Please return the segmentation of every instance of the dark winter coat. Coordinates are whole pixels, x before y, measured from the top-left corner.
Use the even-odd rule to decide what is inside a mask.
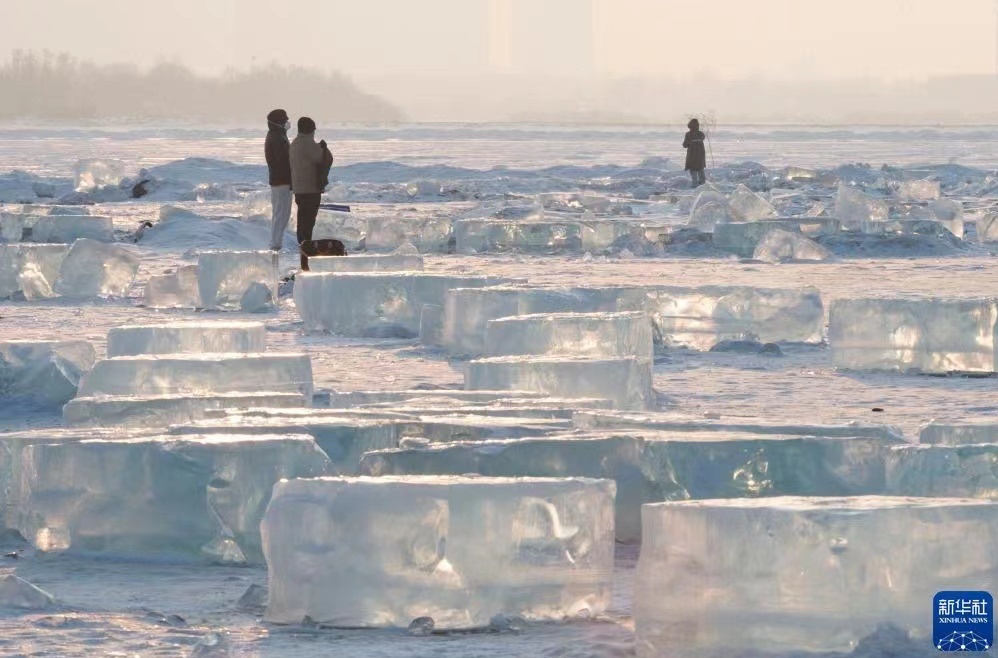
[[[265,154],[269,172],[269,182],[270,186],[291,185],[292,180],[290,158],[290,143],[284,127],[270,122],[270,126],[265,143]]]
[[[702,131],[696,130],[691,130],[686,135],[684,139],[683,146],[687,151],[685,166],[685,170],[692,171],[700,171],[706,169],[705,135]]]

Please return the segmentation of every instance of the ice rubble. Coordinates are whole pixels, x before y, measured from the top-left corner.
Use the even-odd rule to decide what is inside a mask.
[[[51,215],[38,218],[31,230],[30,236],[31,242],[44,243],[59,243],[72,244],[76,239],[87,238],[102,242],[112,242],[114,238],[112,217],[108,217],[85,215]]]
[[[365,245],[368,250],[383,251],[390,251],[410,242],[422,253],[446,253],[451,249],[452,237],[452,219],[444,217],[403,218],[392,216],[388,217],[369,217],[367,221]]]
[[[144,305],[148,308],[198,308],[202,307],[198,283],[198,265],[180,265],[174,273],[152,276],[147,280],[144,296]]]
[[[508,356],[469,361],[465,375],[465,388],[471,390],[491,390],[502,389],[538,391],[552,396],[565,397],[605,398],[613,401],[615,408],[636,410],[652,408],[655,404],[655,394],[652,388],[651,363],[633,357],[600,359],[557,356]]]
[[[841,230],[838,220],[831,218],[783,218],[746,222],[734,222],[719,224],[714,228],[712,240],[714,246],[744,258],[752,258],[760,242],[772,231],[777,230],[814,237],[838,234]]]
[[[107,336],[107,357],[112,357],[148,354],[198,353],[247,353],[264,352],[266,345],[266,332],[263,324],[256,322],[224,322],[181,322],[147,325],[127,325],[111,328]]]
[[[844,228],[865,232],[871,232],[877,223],[881,223],[887,220],[889,207],[885,201],[875,199],[866,194],[843,183],[839,183],[837,190],[835,208],[835,215]]]
[[[902,181],[895,193],[899,201],[913,203],[933,201],[940,198],[941,188],[939,181],[921,180]]]
[[[271,305],[278,299],[278,255],[271,251],[209,251],[199,253],[197,270],[199,294],[204,308],[214,310],[230,310],[241,309],[251,312],[264,309],[258,304],[251,308],[246,308],[245,297],[256,283],[262,284],[269,293],[269,299],[264,300],[263,308]]]
[[[309,259],[310,272],[318,273],[331,272],[335,273],[344,272],[404,271],[422,271],[424,267],[423,259],[421,255],[384,254],[362,255],[352,255],[345,257],[315,257]]]
[[[746,222],[757,221],[777,217],[777,212],[771,203],[751,190],[743,184],[739,184],[729,199],[729,205],[734,221]]]
[[[296,278],[294,293],[296,307],[303,320],[306,331],[327,331],[348,336],[392,335],[403,337],[418,336],[422,307],[427,304],[442,306],[446,292],[453,288],[483,287],[506,283],[506,279],[484,276],[456,276],[416,272],[400,273],[303,273]]]
[[[649,289],[650,300],[648,308],[658,333],[665,344],[671,346],[684,346],[699,350],[708,350],[722,340],[754,339],[761,342],[822,343],[824,328],[824,309],[819,291],[813,288],[783,289],[740,286],[708,286],[703,288],[656,287]]]
[[[964,590],[970,582],[986,590],[998,567],[998,556],[991,548],[998,540],[998,504],[983,501],[878,497],[851,498],[781,498],[671,502],[644,506],[642,516],[644,533],[637,572],[634,611],[637,655],[642,658],[680,657],[717,658],[735,655],[780,656],[848,650],[882,624],[892,623],[929,642],[928,607],[938,591]],[[953,537],[975,538],[953,551]]]
[[[931,203],[929,207],[937,222],[941,224],[957,238],[963,239],[964,235],[964,216],[962,204],[952,199],[937,199]]]
[[[209,395],[220,393],[251,392],[292,392],[304,394],[307,400],[312,396],[312,375],[310,359],[306,354],[284,353],[249,354],[204,354],[131,355],[98,361],[81,383],[79,392],[81,396]]]
[[[946,421],[932,421],[920,429],[919,442],[923,444],[955,446],[974,444],[998,443],[998,422],[985,420],[975,422],[965,421],[958,422]]]
[[[723,193],[711,190],[704,190],[698,194],[690,212],[688,224],[708,231],[714,230],[717,225],[733,221],[733,214],[727,198]]]
[[[60,407],[76,395],[81,378],[93,367],[95,360],[95,351],[91,343],[81,340],[41,341],[29,340],[0,341],[0,405],[15,400],[48,406]]]
[[[582,227],[579,222],[542,220],[534,221],[522,221],[487,219],[470,219],[460,221],[455,224],[455,242],[458,253],[467,254],[510,251],[515,250],[529,252],[571,251],[578,252],[583,250]]]
[[[0,300],[20,295],[29,300],[48,298],[56,295],[54,290],[62,264],[70,248],[65,245],[18,244],[0,244]]]
[[[328,459],[310,437],[292,435],[270,436],[210,436],[122,438],[29,443],[21,447],[21,470],[13,475],[19,496],[8,512],[12,527],[41,551],[81,551],[137,557],[203,558],[227,562],[261,562],[262,555],[258,528],[274,484],[283,477],[312,477],[328,473]]]
[[[73,243],[61,265],[58,278],[54,290],[61,295],[72,298],[107,297],[126,296],[135,278],[140,264],[140,256],[131,249],[119,245],[106,243],[86,238],[82,238]]]
[[[757,434],[746,431],[657,431],[638,428],[630,430],[578,433],[514,439],[434,444],[369,452],[362,458],[361,471],[369,475],[433,475],[475,473],[489,476],[592,477],[616,480],[616,540],[631,543],[641,537],[640,505],[671,500],[795,495],[826,496],[878,494],[885,489],[885,459],[891,447],[899,441],[877,437],[824,437]]]
[[[829,335],[835,366],[842,368],[860,370],[886,370],[932,374],[961,373],[996,373],[996,322],[998,318],[998,304],[992,299],[852,299],[834,301],[830,311]]]
[[[125,165],[121,160],[99,159],[81,159],[74,165],[74,189],[78,192],[89,192],[108,187],[117,187],[125,176]]]
[[[814,262],[830,260],[833,255],[826,249],[814,241],[799,234],[779,229],[775,229],[768,232],[760,241],[753,254],[753,259],[774,263],[808,261]]]
[[[63,408],[63,421],[69,425],[108,427],[124,426],[137,427],[165,427],[176,424],[187,423],[204,418],[213,410],[229,409],[304,407],[306,403],[305,395],[298,393],[261,392],[257,393],[229,393],[207,394],[195,396],[181,395],[98,397],[77,397],[67,402]]]
[[[989,213],[978,218],[976,223],[977,235],[978,241],[983,244],[989,243],[998,242],[998,213]]]
[[[326,478],[283,481],[276,486],[261,528],[268,565],[269,599],[265,620],[293,624],[311,621],[339,627],[406,627],[417,618],[429,617],[437,630],[484,627],[497,615],[518,616],[533,620],[558,619],[603,613],[610,602],[613,561],[613,483],[606,480],[450,477]]]
[[[653,333],[651,320],[645,312],[625,313],[572,313],[524,315],[488,321],[485,333],[484,344],[486,356],[535,355],[555,354],[595,357],[633,356],[650,362],[653,357]]]

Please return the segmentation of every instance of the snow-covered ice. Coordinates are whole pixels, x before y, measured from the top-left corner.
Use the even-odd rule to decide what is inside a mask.
[[[653,356],[653,329],[649,316],[642,312],[625,313],[568,313],[524,315],[493,320],[487,323],[484,341],[485,355],[492,356],[558,354],[597,357],[633,356],[650,362]]]
[[[41,341],[30,339],[0,341],[0,409],[16,403],[46,406],[58,408],[76,395],[82,377],[95,365],[95,351],[93,345],[85,340],[59,340]]]
[[[240,563],[262,561],[259,526],[274,483],[284,477],[313,477],[328,473],[328,459],[309,436],[289,435],[272,436],[175,436],[109,440],[103,439],[30,443],[22,446],[18,470],[12,475],[18,495],[8,512],[12,527],[41,551],[82,551],[141,558],[164,556]]]
[[[616,408],[636,410],[655,407],[655,394],[652,388],[651,363],[634,357],[620,358],[588,358],[557,356],[506,356],[471,361],[466,365],[465,386],[467,390],[493,390],[502,389],[535,391],[558,397],[602,398],[612,400]]]
[[[258,393],[226,393],[193,396],[181,395],[94,397],[76,397],[63,406],[63,421],[70,425],[110,427],[122,426],[141,427],[166,427],[170,425],[186,423],[204,418],[211,410],[233,409],[293,407],[305,407],[306,397],[299,393],[262,392]]]
[[[45,298],[55,296],[54,289],[58,279],[61,266],[69,251],[69,247],[65,245],[49,245],[17,243],[13,244],[0,244],[0,299],[10,298],[20,294],[29,300]]]
[[[195,395],[244,392],[294,392],[303,394],[310,400],[313,389],[311,363],[308,355],[295,353],[237,354],[220,354],[202,353],[125,356],[98,361],[80,384],[79,395],[84,396],[97,396],[174,395],[178,394]]]
[[[261,528],[268,565],[269,599],[265,618],[274,623],[299,624],[307,620],[337,627],[408,627],[415,619],[429,617],[437,630],[484,627],[499,615],[537,620],[570,618],[603,613],[610,603],[613,559],[613,483],[607,480],[455,477],[389,477],[381,478],[324,478],[281,481],[276,487]]]
[[[701,288],[657,287],[651,289],[648,309],[663,342],[669,346],[683,346],[700,350],[708,350],[722,340],[736,340],[753,339],[761,342],[822,343],[824,330],[824,308],[819,291],[813,288],[755,288],[747,286],[706,286]]]
[[[926,299],[844,299],[834,301],[830,310],[829,339],[836,367],[855,370],[884,370],[932,374],[967,373],[989,374],[996,372],[996,334],[998,318],[998,304],[992,299]]]
[[[812,240],[797,233],[778,229],[774,229],[767,232],[757,245],[753,254],[753,259],[774,263],[794,261],[805,261],[816,262],[830,260],[833,256],[828,250]]]
[[[87,238],[103,242],[110,242],[114,240],[112,217],[84,215],[50,215],[38,218],[31,230],[31,241],[39,243],[59,243],[72,244],[76,239]]]
[[[198,257],[198,284],[201,301],[204,307],[211,310],[234,310],[242,307],[244,297],[255,283],[261,283],[270,293],[269,304],[278,299],[278,261],[276,253],[268,251],[212,251],[200,253]],[[242,309],[252,311],[257,309]]]
[[[644,533],[635,583],[636,651],[640,658],[725,658],[731,656],[801,655],[806,652],[847,652],[881,624],[894,624],[929,643],[931,604],[936,592],[995,587],[998,556],[991,548],[998,539],[998,503],[977,500],[876,497],[852,498],[782,498],[669,502],[644,506],[642,516]],[[953,551],[954,537],[974,537]]]
[[[219,321],[203,322],[178,322],[150,325],[126,325],[113,328],[107,334],[107,357],[111,357],[147,354],[198,353],[245,353],[264,352],[266,347],[266,334],[264,324],[257,322]]]
[[[344,257],[314,257],[309,259],[310,271],[318,273],[329,272],[361,272],[384,271],[420,271],[424,269],[423,257],[419,255],[385,254],[361,254]]]
[[[426,304],[442,306],[447,291],[456,288],[484,287],[504,283],[507,279],[483,276],[453,276],[416,272],[402,273],[303,273],[296,278],[294,292],[295,303],[307,331],[326,331],[347,336],[379,336],[414,337],[419,334],[422,309]]]
[[[141,257],[137,252],[130,248],[115,244],[106,243],[82,237],[73,243],[61,264],[58,278],[54,290],[61,295],[71,298],[118,297],[126,295],[133,284],[139,268]]]

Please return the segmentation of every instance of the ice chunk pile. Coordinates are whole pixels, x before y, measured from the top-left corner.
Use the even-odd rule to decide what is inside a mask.
[[[367,250],[384,251],[391,251],[407,243],[414,245],[421,253],[445,253],[450,250],[453,230],[451,219],[446,217],[403,218],[390,216],[388,217],[371,217],[367,219],[366,238],[365,243]]]
[[[420,271],[424,269],[423,257],[419,255],[385,254],[362,255],[352,255],[345,257],[315,257],[309,259],[310,271],[315,273],[332,272],[362,272],[385,271]]]
[[[885,222],[888,217],[889,206],[885,201],[875,199],[866,194],[844,183],[840,183],[837,190],[835,210],[837,218],[845,228],[865,232],[872,232],[877,223]]]
[[[0,299],[22,296],[27,300],[42,299],[56,296],[54,289],[58,280],[60,268],[70,248],[65,245],[40,245],[18,244],[0,244]]]
[[[265,351],[266,335],[264,324],[256,322],[178,322],[152,325],[126,325],[110,329],[107,338],[107,357],[129,356],[145,354],[201,353],[244,353],[261,352]]]
[[[573,221],[524,221],[489,219],[470,219],[457,222],[455,226],[456,249],[460,253],[474,253],[501,252],[513,250],[528,252],[572,251],[579,253],[583,248],[581,223]]]
[[[76,239],[87,238],[103,242],[112,242],[114,238],[112,217],[81,215],[49,215],[38,218],[31,230],[31,241],[39,243],[61,243],[72,244]]]
[[[705,190],[698,194],[690,212],[689,225],[708,231],[714,230],[717,225],[733,221],[733,214],[728,199],[724,194],[717,191]]]
[[[86,238],[82,238],[74,242],[60,267],[59,277],[54,290],[61,295],[72,298],[111,297],[125,296],[135,279],[140,263],[140,256],[130,248],[114,244],[110,244]]]
[[[78,192],[89,192],[108,187],[114,187],[119,185],[125,176],[125,165],[121,160],[101,159],[81,159],[74,165],[74,189]]]
[[[465,388],[469,390],[516,390],[535,391],[558,397],[602,398],[611,400],[616,408],[637,410],[655,407],[655,396],[652,386],[651,363],[634,357],[593,359],[561,356],[508,356],[469,361],[465,376]]]
[[[962,239],[964,236],[964,216],[962,204],[952,199],[938,199],[930,204],[930,208],[937,222],[941,224],[956,237]]]
[[[89,342],[80,340],[48,341],[17,340],[0,342],[0,407],[15,401],[59,408],[76,395],[81,378],[93,367],[95,360],[95,350]]]
[[[998,304],[992,299],[866,299],[836,300],[830,309],[829,338],[836,367],[858,370],[886,370],[932,374],[961,373],[977,373],[988,374],[996,372],[996,322],[998,318]]]
[[[734,222],[716,225],[712,237],[714,246],[745,258],[752,258],[760,242],[774,230],[779,230],[812,237],[838,234],[842,229],[835,218],[784,218],[782,219],[770,219],[751,222]]]
[[[477,276],[455,276],[409,272],[405,273],[303,273],[296,278],[294,291],[295,303],[307,331],[327,331],[348,336],[386,336],[413,337],[418,336],[423,305],[443,306],[445,293],[450,289],[491,286],[508,281],[497,277]]]
[[[998,543],[998,503],[959,499],[864,498],[783,498],[671,502],[643,507],[644,534],[637,572],[634,610],[638,657],[686,656],[708,658],[735,656],[781,656],[828,652],[849,652],[857,642],[883,624],[894,624],[928,643],[930,607],[936,592],[991,587],[998,567],[998,554],[988,548]],[[953,537],[974,537],[972,545],[953,551]]]
[[[39,550],[93,552],[138,557],[160,556],[198,558],[239,563],[262,561],[259,525],[275,482],[284,477],[313,477],[327,473],[328,459],[309,436],[216,436],[154,437],[131,439],[40,442],[22,446],[21,463],[27,467],[14,476],[19,496],[9,514],[13,527]]]
[[[913,180],[902,182],[895,193],[899,201],[916,203],[933,201],[940,198],[941,191],[939,182],[927,180]]]
[[[729,199],[729,205],[734,220],[742,222],[757,221],[777,217],[777,212],[771,203],[751,190],[743,184],[739,184]]]
[[[291,392],[300,393],[310,400],[312,392],[312,376],[310,360],[306,354],[284,353],[260,354],[179,354],[124,356],[99,361],[81,383],[79,395],[87,396],[207,395],[232,392]]]
[[[197,308],[202,307],[198,283],[198,267],[194,265],[182,265],[177,268],[175,272],[168,274],[151,276],[147,282],[145,290],[144,305],[149,308]]]
[[[430,617],[436,630],[486,627],[498,614],[539,620],[569,618],[602,613],[610,602],[613,560],[613,483],[607,480],[449,477],[324,478],[283,481],[276,486],[261,528],[268,567],[269,599],[265,620],[296,625],[306,620],[341,627],[407,627],[416,619]]]
[[[217,410],[231,409],[305,407],[306,397],[299,393],[286,393],[264,392],[260,393],[223,393],[193,397],[181,395],[105,397],[76,397],[63,406],[63,421],[70,425],[112,427],[120,426],[143,427],[166,427],[176,424],[187,423],[204,418],[211,412]]]
[[[764,236],[756,247],[753,255],[753,259],[774,263],[798,261],[825,261],[832,258],[832,254],[826,249],[812,240],[798,233],[777,229],[772,229]]]
[[[783,342],[816,344],[822,342],[824,329],[824,309],[819,291],[813,288],[783,289],[734,286],[709,286],[700,288],[660,287],[650,289],[649,311],[659,334],[666,345],[687,347],[699,350],[708,350],[722,340],[757,340],[761,342]]]
[[[489,321],[486,328],[484,344],[486,355],[491,356],[559,354],[592,357],[633,356],[650,362],[653,356],[653,332],[650,317],[644,312],[627,313],[576,313],[524,315]]]
[[[216,251],[202,252],[198,259],[198,284],[201,301],[205,309],[215,310],[232,310],[239,309],[249,312],[271,309],[278,296],[278,254],[269,251]],[[252,292],[261,286],[266,295],[261,299],[256,299]],[[253,297],[253,303],[248,304],[247,297]]]

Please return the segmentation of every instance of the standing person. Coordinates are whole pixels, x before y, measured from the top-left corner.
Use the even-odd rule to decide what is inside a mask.
[[[685,135],[683,147],[687,149],[685,168],[690,173],[692,185],[695,188],[706,183],[705,170],[706,166],[705,135],[701,130],[698,119],[694,118],[689,121],[688,126],[689,131]]]
[[[295,199],[298,208],[297,225],[297,237],[299,245],[312,239],[312,234],[321,200],[321,195],[328,183],[328,174],[334,159],[324,140],[317,144],[314,139],[316,124],[310,117],[301,117],[298,121],[298,134],[290,146],[291,176]],[[300,255],[302,271],[308,271],[308,256],[302,251]]]
[[[270,250],[279,251],[283,245],[283,237],[290,220],[292,198],[290,154],[290,144],[287,134],[290,124],[286,110],[276,109],[267,114],[268,128],[265,144],[265,153],[272,195],[272,229],[270,241]]]

